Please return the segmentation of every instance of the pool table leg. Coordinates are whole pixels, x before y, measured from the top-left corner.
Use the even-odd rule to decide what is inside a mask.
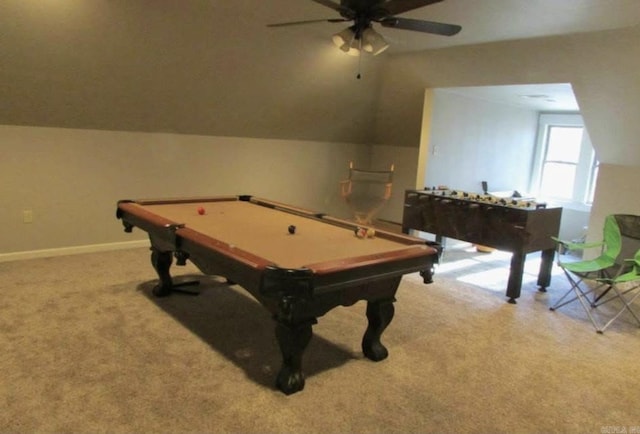
[[[172,263],[172,252],[161,251],[153,247],[152,246],[151,261],[152,265],[159,277],[160,283],[154,287],[152,291],[155,296],[160,297],[166,296],[171,293],[173,286],[172,279],[169,270]]]
[[[393,303],[396,299],[387,299],[375,301],[369,301],[367,305],[366,315],[368,320],[368,326],[362,341],[362,349],[365,356],[371,360],[378,361],[385,359],[388,355],[388,351],[381,342],[380,339],[382,334],[393,318],[395,309]]]
[[[276,331],[276,337],[279,344],[283,360],[282,366],[276,380],[276,386],[283,392],[288,395],[303,390],[305,383],[305,379],[302,369],[302,355],[312,336],[312,325],[317,322],[314,318],[298,323],[294,324],[284,320],[277,320]]]
[[[185,288],[199,284],[199,281],[188,281],[175,284],[170,274],[170,269],[173,259],[173,251],[162,251],[152,246],[151,261],[152,265],[159,277],[160,283],[153,288],[152,293],[157,297],[164,297],[169,295],[175,291],[190,295],[198,295],[198,292],[189,290]],[[186,263],[186,256],[178,259],[178,266],[183,259]]]

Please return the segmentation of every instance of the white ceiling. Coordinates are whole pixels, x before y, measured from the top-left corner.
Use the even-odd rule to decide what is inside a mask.
[[[469,87],[444,88],[440,90],[470,97],[507,105],[529,109],[542,112],[577,112],[580,110],[574,94],[571,85],[567,83],[560,83],[556,84],[545,84]]]
[[[620,28],[640,24],[640,0],[445,0],[440,2],[405,13],[398,16],[462,25],[462,31],[456,36],[448,37],[382,27],[378,25],[373,26],[392,44],[387,53],[394,53],[507,40],[522,39]],[[286,0],[288,7],[279,10],[277,14],[270,13],[268,23],[331,18],[337,18],[338,14],[330,9],[310,0]],[[349,23],[319,23],[295,26],[296,32],[303,34],[307,32],[325,32],[327,38],[346,27]],[[281,27],[271,31],[282,31]]]

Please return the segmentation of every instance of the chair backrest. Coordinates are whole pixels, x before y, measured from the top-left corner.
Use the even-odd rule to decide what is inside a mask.
[[[614,217],[620,233],[621,243],[618,262],[626,258],[626,259],[635,257],[640,249],[640,215],[622,214],[615,214]]]
[[[615,262],[620,255],[622,248],[622,237],[619,224],[615,215],[608,215],[605,220],[603,231],[603,238],[605,245],[602,255],[614,261]]]
[[[359,169],[353,167],[353,161],[349,166],[349,178],[341,182],[341,194],[352,209],[355,215],[357,221],[364,223],[370,223],[373,217],[382,207],[390,197],[393,178],[394,166],[392,165],[388,171],[379,171]]]

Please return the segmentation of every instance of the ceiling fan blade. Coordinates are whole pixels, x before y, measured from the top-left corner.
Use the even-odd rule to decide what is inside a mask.
[[[419,8],[443,1],[444,0],[390,0],[385,2],[381,2],[379,8],[375,8],[384,11],[385,16],[389,17],[395,15],[415,9]]]
[[[340,4],[330,0],[311,0],[317,3],[330,8],[338,12],[346,18],[353,18],[355,14],[353,10]]]
[[[341,19],[335,18],[337,19],[324,19],[308,20],[298,21],[279,23],[267,24],[267,27],[281,27],[299,25],[315,23],[324,22],[330,22],[332,23],[350,21],[346,19]]]
[[[380,20],[380,24],[385,27],[401,29],[441,35],[446,36],[452,36],[460,32],[462,28],[458,25],[449,24],[429,21],[395,17]]]

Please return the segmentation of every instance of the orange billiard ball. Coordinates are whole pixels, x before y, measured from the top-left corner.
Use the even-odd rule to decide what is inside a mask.
[[[205,209],[202,207],[198,207],[197,210],[198,214],[203,215],[205,214]]]

